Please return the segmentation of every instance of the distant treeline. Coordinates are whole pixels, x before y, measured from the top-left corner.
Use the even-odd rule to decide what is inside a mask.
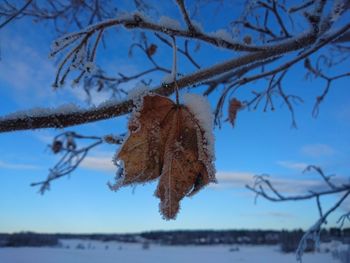
[[[237,244],[270,245],[275,245],[280,244],[283,251],[287,252],[294,251],[297,244],[303,234],[303,230],[296,230],[290,231],[284,230],[280,231],[272,230],[183,230],[179,231],[153,231],[134,234],[42,234],[30,232],[24,232],[12,234],[0,234],[0,246],[8,246],[12,247],[27,246],[59,246],[59,239],[80,239],[105,241],[113,241],[133,243],[143,243],[171,245],[198,245]],[[321,236],[321,242],[328,242],[332,240],[338,240],[344,243],[350,243],[350,228],[340,229],[338,228],[322,229]]]
[[[1,246],[10,247],[32,247],[53,246],[58,246],[59,244],[59,240],[57,236],[52,234],[43,234],[28,232],[21,232],[23,233],[7,234],[0,234],[0,248]]]

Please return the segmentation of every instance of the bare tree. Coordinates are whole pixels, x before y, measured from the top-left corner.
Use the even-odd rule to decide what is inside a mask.
[[[168,4],[181,15],[178,20],[160,15],[156,7],[148,1],[134,0],[134,12],[120,12],[118,1],[98,0],[81,1],[77,0],[56,1],[52,0],[40,1],[35,0],[11,1],[4,0],[0,4],[0,30],[15,20],[30,16],[36,22],[51,21],[60,36],[53,44],[51,56],[57,58],[58,64],[53,83],[55,89],[67,88],[80,83],[89,98],[91,91],[109,91],[112,97],[119,98],[99,106],[83,109],[50,109],[39,112],[14,113],[0,118],[0,132],[8,132],[46,128],[63,128],[117,117],[130,113],[133,108],[132,91],[125,89],[125,84],[136,80],[148,86],[150,92],[170,97],[177,89],[187,88],[204,90],[203,95],[210,97],[215,90],[220,94],[214,112],[215,124],[219,125],[227,117],[233,123],[238,110],[245,110],[261,108],[265,111],[274,110],[277,100],[285,103],[290,112],[292,126],[296,128],[295,104],[304,101],[296,92],[288,94],[284,80],[292,68],[303,63],[306,77],[322,79],[326,83],[322,93],[316,95],[312,115],[318,116],[321,104],[339,79],[350,77],[350,72],[345,68],[339,75],[332,75],[328,73],[331,67],[342,65],[348,61],[350,54],[350,45],[349,0],[302,0],[298,1],[272,0],[240,0],[241,13],[232,14],[232,19],[215,32],[210,33],[197,22],[201,15],[201,6],[211,2],[215,2],[220,12],[231,11],[232,5],[230,1],[192,1],[177,0]],[[308,230],[300,244],[298,251],[299,260],[308,238],[318,235],[327,218],[350,194],[350,184],[336,185],[323,172],[319,167],[311,166],[307,169],[313,169],[319,173],[329,189],[300,196],[284,197],[264,176],[258,176],[254,185],[248,187],[258,195],[273,201],[316,199],[321,218]],[[94,147],[104,142],[120,144],[124,135],[109,135],[105,137],[87,136],[68,131],[60,134],[55,137],[51,146],[53,152],[62,154],[61,158],[51,171],[47,179],[34,185],[41,185],[41,192],[47,190],[51,181],[71,173]],[[108,75],[104,69],[95,65],[96,56],[100,48],[109,43],[105,40],[106,32],[119,36],[111,29],[123,27],[129,30],[130,34],[135,34],[135,42],[130,43],[129,55],[140,51],[150,66],[133,75],[120,72],[115,75]],[[160,50],[172,50],[184,58],[193,70],[185,72],[177,71],[167,67],[155,54]],[[207,61],[201,65],[196,58],[201,56],[201,45],[211,48],[213,52],[219,52],[217,47],[230,53],[230,59],[216,64]],[[344,194],[330,210],[323,213],[320,200],[320,196],[339,193]],[[158,73],[167,75],[177,73],[173,78],[165,78],[160,85],[154,84],[159,77]],[[92,140],[91,144],[85,147],[79,147],[76,142],[83,139]],[[256,90],[248,83],[264,82],[264,89]],[[250,96],[240,98],[238,91],[243,89],[252,91]],[[341,222],[349,218],[349,213],[341,217]],[[266,187],[272,194],[266,192]]]
[[[317,172],[324,182],[326,188],[315,191],[310,191],[302,195],[286,196],[279,192],[273,185],[266,175],[260,175],[255,177],[255,181],[252,186],[248,185],[246,187],[256,194],[256,198],[261,197],[274,202],[300,201],[314,199],[316,203],[319,214],[319,218],[304,234],[300,242],[296,252],[297,260],[301,261],[303,253],[307,246],[309,240],[314,241],[316,246],[319,246],[321,227],[325,224],[327,224],[327,220],[330,214],[336,210],[348,197],[350,194],[350,182],[339,183],[335,183],[331,180],[333,175],[326,175],[320,167],[314,165],[310,165],[305,168],[304,172],[308,172],[313,171]],[[328,195],[340,195],[339,200],[332,205],[327,211],[323,211],[321,198]],[[341,227],[343,226],[346,220],[349,220],[350,216],[349,212],[341,216],[338,221]]]

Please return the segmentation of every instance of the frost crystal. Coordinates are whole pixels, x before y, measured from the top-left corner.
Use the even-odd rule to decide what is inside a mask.
[[[167,74],[163,77],[162,82],[162,83],[166,84],[170,84],[170,83],[174,82],[175,78],[174,74]]]
[[[141,97],[145,95],[149,92],[149,87],[144,84],[140,82],[138,83],[137,83],[135,87],[129,91],[128,90],[128,94],[127,99],[129,100],[133,100]]]
[[[90,62],[86,62],[84,65],[85,69],[89,74],[93,74],[96,70],[97,69],[95,65],[92,61],[88,61]]]
[[[179,21],[176,20],[166,16],[161,16],[159,20],[160,27],[161,26],[169,28],[176,30],[180,30],[181,28]]]
[[[331,22],[336,22],[345,8],[345,5],[344,0],[338,0],[334,1],[332,10],[330,20],[331,18]]]
[[[56,115],[65,114],[73,112],[77,112],[82,111],[79,107],[74,104],[64,104],[54,109],[50,108],[41,108],[39,107],[23,111],[19,111],[6,115],[5,116],[0,118],[0,120],[5,121],[3,120],[20,119],[24,119],[36,117],[42,117],[50,115]]]
[[[115,179],[114,177],[115,181],[114,184],[113,184],[109,182],[107,184],[111,191],[117,191],[123,184],[123,182],[125,178],[125,171],[124,162],[121,160],[114,160],[115,165],[118,167],[116,172]]]
[[[213,36],[221,39],[228,42],[233,42],[233,39],[231,35],[224,29],[220,29],[215,32],[211,34]]]
[[[190,21],[192,22],[192,24],[196,31],[200,32],[204,32],[202,24],[198,21],[194,20]]]

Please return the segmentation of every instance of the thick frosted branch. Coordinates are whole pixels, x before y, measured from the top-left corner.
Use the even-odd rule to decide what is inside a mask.
[[[80,110],[64,113],[58,111],[50,110],[47,114],[43,113],[39,115],[29,115],[21,116],[11,115],[0,118],[0,132],[46,128],[60,128],[107,119],[123,115],[129,113],[132,107],[132,100],[112,103],[84,110]],[[177,85],[180,89],[200,82],[249,64],[270,59],[297,50],[308,47],[317,40],[313,32],[310,32],[276,45],[272,45],[268,50],[258,52],[254,52],[244,55],[196,72],[183,77],[177,80]],[[171,83],[153,88],[152,91],[159,94],[167,96],[173,93],[175,89],[174,83]],[[335,39],[339,37],[350,29],[350,23],[337,30],[322,39]]]
[[[157,32],[164,33],[171,36],[176,36],[188,38],[201,40],[213,45],[218,46],[229,49],[239,51],[258,51],[263,49],[267,47],[250,46],[231,40],[224,39],[213,34],[208,34],[198,31],[199,30],[191,31],[186,29],[182,29],[175,26],[169,26],[169,25],[151,21],[151,20],[141,14],[136,12],[136,13],[121,16],[121,17],[114,19],[107,20],[91,26],[79,32],[71,34],[67,36],[80,36],[89,37],[96,32],[112,27],[120,25],[124,26],[128,29],[134,29],[136,28],[149,30]]]

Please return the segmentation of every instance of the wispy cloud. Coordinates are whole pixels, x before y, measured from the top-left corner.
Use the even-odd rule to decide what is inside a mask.
[[[50,41],[49,37],[44,34],[43,35],[33,34],[35,32],[30,28],[26,28],[19,31],[26,31],[26,35],[30,35],[32,37],[24,37],[24,35],[14,31],[6,33],[1,43],[4,54],[0,63],[0,79],[13,93],[14,100],[24,108],[28,108],[36,106],[51,107],[71,101],[81,104],[85,104],[86,97],[81,88],[77,89],[73,89],[67,87],[53,91],[52,86],[56,73],[56,67],[53,61],[48,58]],[[99,96],[98,102],[106,98]],[[98,94],[92,94],[95,96]]]
[[[247,184],[252,183],[255,174],[254,173],[246,172],[226,172],[220,171],[216,173],[216,176],[218,183],[217,185],[213,185],[213,187],[232,187],[234,188],[243,187]]]
[[[271,176],[269,179],[276,189],[282,193],[291,194],[298,194],[305,193],[311,190],[321,190],[326,186],[322,180],[323,179],[294,179],[286,178],[278,176]],[[241,189],[247,185],[252,185],[254,182],[254,177],[255,173],[245,172],[217,172],[216,176],[218,180],[218,185],[212,185],[213,188],[220,189],[225,189],[230,188],[237,189]]]
[[[23,37],[16,35],[12,35],[8,38],[3,38],[2,47],[6,51],[0,64],[0,78],[8,84],[15,93],[17,97],[15,98],[20,102],[29,102],[33,100],[39,100],[48,99],[46,94],[50,94],[50,83],[54,76],[55,70],[52,62],[48,60],[48,58],[39,52],[39,50],[29,43]]]
[[[286,161],[278,161],[277,164],[285,168],[286,168],[299,171],[303,171],[308,165],[308,164],[302,162]]]
[[[19,170],[26,170],[30,169],[31,170],[36,169],[40,169],[41,167],[39,166],[27,164],[19,163],[13,163],[5,162],[0,160],[0,168],[2,169]]]
[[[301,152],[305,155],[309,156],[310,157],[317,157],[330,156],[334,154],[335,154],[335,150],[330,146],[326,144],[308,144],[310,145],[305,145],[301,148]]]
[[[321,190],[326,187],[327,187],[321,179],[304,179],[300,177],[297,179],[286,178],[279,176],[271,176],[269,179],[277,190],[278,190],[282,193],[291,194],[298,194],[305,193],[311,190]],[[254,182],[254,175],[257,173],[247,172],[241,172],[235,171],[231,172],[223,171],[219,171],[216,175],[218,183],[216,184],[211,184],[210,187],[214,189],[244,189],[246,185],[252,185]],[[105,172],[114,173],[116,170],[116,168],[112,161],[113,153],[104,153],[100,155],[86,157],[82,163],[81,162],[81,167],[86,169]]]
[[[115,172],[116,170],[116,166],[113,164],[112,159],[113,154],[109,155],[97,156],[89,156],[85,158],[81,164],[81,167],[86,169],[93,170],[101,171],[106,172]]]

